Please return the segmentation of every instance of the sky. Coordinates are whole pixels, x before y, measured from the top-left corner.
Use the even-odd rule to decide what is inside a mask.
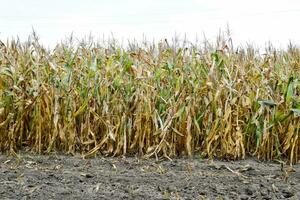
[[[251,43],[259,46],[263,46],[269,42],[273,43],[276,47],[285,47],[290,41],[296,44],[300,44],[300,0],[294,0],[190,0],[8,0],[0,0],[1,9],[0,16],[0,40],[5,40],[17,36],[22,40],[26,40],[34,28],[43,44],[50,47],[64,39],[72,33],[78,39],[82,38],[91,34],[98,39],[108,38],[112,36],[121,42],[134,39],[139,39],[146,37],[149,41],[167,38],[172,38],[176,34],[180,39],[186,36],[189,41],[202,40],[204,34],[207,39],[214,40],[221,30],[225,30],[229,27],[233,41],[235,45]]]

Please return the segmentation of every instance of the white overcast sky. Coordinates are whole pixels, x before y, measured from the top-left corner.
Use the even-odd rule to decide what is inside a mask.
[[[236,45],[240,44],[253,43],[257,45],[263,45],[270,40],[274,45],[285,47],[290,40],[296,44],[300,44],[300,0],[294,0],[184,0],[67,0],[0,0],[1,9],[0,16],[0,39],[4,40],[13,36],[18,36],[22,40],[27,38],[34,28],[41,40],[46,45],[50,46],[60,41],[73,32],[76,37],[80,38],[91,33],[97,38],[102,38],[103,34],[108,37],[113,33],[115,38],[119,40],[124,40],[136,38],[142,38],[143,34],[150,40],[154,39],[171,38],[175,33],[182,37],[186,34],[189,40],[193,41],[197,34],[200,40],[205,32],[206,38],[215,38],[218,33],[220,28],[224,30],[228,24],[232,33],[233,40]]]

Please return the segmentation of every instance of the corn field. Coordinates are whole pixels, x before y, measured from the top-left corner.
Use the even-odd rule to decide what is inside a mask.
[[[154,157],[197,156],[227,159],[242,159],[248,156],[255,156],[263,160],[287,159],[292,163],[297,163],[300,157],[300,49],[290,44],[286,50],[278,50],[269,45],[264,55],[250,45],[235,50],[229,39],[219,38],[213,43],[205,42],[201,45],[175,40],[169,42],[165,40],[156,43],[144,42],[130,42],[126,48],[113,41],[101,42],[84,41],[76,45],[67,42],[58,44],[53,50],[48,50],[39,44],[38,39],[34,37],[22,43],[18,40],[11,40],[0,44],[0,148],[2,152],[13,153],[28,150],[41,154],[55,152],[71,154],[79,153],[87,157],[99,154],[113,156],[137,154],[144,157]]]

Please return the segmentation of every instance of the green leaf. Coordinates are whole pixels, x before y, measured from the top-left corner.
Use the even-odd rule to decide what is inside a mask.
[[[185,109],[185,106],[182,106],[177,112],[174,117],[175,118],[180,117],[183,113]]]
[[[174,66],[175,65],[169,62],[167,64],[167,68],[169,71],[173,70]]]
[[[262,119],[262,118],[261,116],[258,120],[258,126],[256,128],[256,148],[258,148],[260,143],[260,141],[264,131],[264,123]]]
[[[77,117],[79,115],[85,112],[88,104],[88,103],[87,99],[81,106],[73,115],[73,117]]]
[[[97,59],[95,56],[95,59],[94,57],[90,66],[90,68],[92,71],[96,71],[97,69]]]
[[[296,116],[300,116],[300,109],[291,109],[291,110]]]
[[[293,77],[290,77],[288,83],[285,93],[285,101],[289,103],[290,102],[291,102],[293,95],[293,88],[294,84]]]
[[[272,107],[277,105],[274,101],[270,100],[258,100],[258,103],[263,106],[271,106]]]
[[[292,108],[293,107],[295,109],[300,109],[300,102],[298,102],[294,101],[293,104]]]

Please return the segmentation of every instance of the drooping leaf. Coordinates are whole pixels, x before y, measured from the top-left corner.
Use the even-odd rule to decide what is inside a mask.
[[[260,105],[267,106],[271,106],[272,107],[277,105],[274,101],[270,100],[258,100],[258,102]]]
[[[300,109],[291,109],[291,110],[296,116],[300,116]]]

